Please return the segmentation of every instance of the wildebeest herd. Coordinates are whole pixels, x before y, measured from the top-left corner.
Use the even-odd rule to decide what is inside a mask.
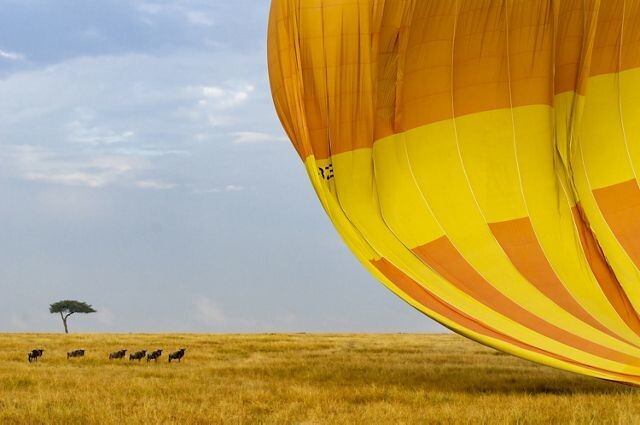
[[[139,362],[146,357],[147,362],[153,360],[155,363],[162,355],[163,351],[162,349],[159,349],[149,352],[145,350],[136,351],[129,354],[129,361],[137,360]],[[33,349],[28,354],[28,363],[37,362],[39,358],[43,356],[45,349]],[[185,348],[180,348],[180,349],[169,354],[168,359],[169,364],[173,360],[181,361],[185,354],[186,350]],[[127,349],[122,349],[109,354],[108,358],[111,360],[122,359],[126,357]],[[67,359],[82,357],[84,357],[86,351],[82,349],[80,349],[67,352]]]

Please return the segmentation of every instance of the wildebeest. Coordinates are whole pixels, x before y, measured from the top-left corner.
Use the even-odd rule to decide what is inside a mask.
[[[110,353],[109,355],[109,359],[121,359],[125,357],[127,351],[126,349],[122,349],[115,352]]]
[[[153,360],[157,362],[157,360],[161,355],[163,350],[162,349],[158,349],[148,354],[146,359],[148,363],[151,360]]]
[[[169,354],[168,359],[169,363],[173,360],[178,360],[180,363],[180,360],[184,357],[186,349],[184,348],[182,348],[177,351]]]
[[[137,360],[139,361],[146,356],[146,350],[142,350],[134,353],[132,353],[130,354],[129,358],[130,362],[132,360]]]
[[[68,358],[84,357],[85,353],[85,350],[80,349],[78,350],[74,350],[70,352],[67,353],[67,358],[70,359]]]
[[[28,362],[31,363],[32,361],[36,361],[37,362],[39,357],[40,357],[43,355],[44,349],[33,349],[32,351],[28,353]]]

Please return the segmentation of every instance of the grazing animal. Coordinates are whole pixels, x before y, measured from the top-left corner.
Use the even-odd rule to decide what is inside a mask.
[[[28,362],[31,363],[32,361],[36,361],[37,362],[39,357],[42,357],[44,350],[45,349],[33,349],[32,351],[28,353]]]
[[[109,355],[109,359],[121,359],[125,357],[127,351],[126,349],[122,349],[115,352],[110,353]]]
[[[161,355],[163,350],[159,349],[152,352],[147,355],[147,362],[150,362],[148,361],[153,360],[157,362],[157,360]]]
[[[67,358],[70,359],[68,358],[84,357],[85,353],[85,350],[75,350],[67,353]]]
[[[144,358],[146,354],[146,350],[143,350],[133,353],[130,354],[129,359],[130,361],[134,360],[138,360],[139,361],[143,358]]]
[[[183,357],[184,357],[186,349],[182,348],[177,351],[169,354],[168,359],[169,363],[173,360],[178,360],[179,363]]]

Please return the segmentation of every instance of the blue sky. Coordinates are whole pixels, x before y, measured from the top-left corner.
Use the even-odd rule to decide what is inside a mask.
[[[257,332],[273,331],[398,332],[440,331],[444,329],[402,302],[368,275],[342,243],[316,199],[300,161],[283,134],[272,105],[267,80],[265,42],[268,0],[154,1],[0,0],[0,224],[0,331],[60,331],[59,318],[48,314],[48,304],[63,298],[81,299],[93,304],[100,313],[71,320],[71,331],[132,331]]]

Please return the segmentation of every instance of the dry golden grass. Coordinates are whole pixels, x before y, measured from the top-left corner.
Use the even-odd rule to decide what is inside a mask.
[[[640,423],[640,393],[634,388],[557,371],[508,356],[453,335],[330,335],[296,334],[241,335],[143,334],[103,335],[0,334],[0,424],[132,424],[289,423],[310,424],[323,423],[364,424],[387,423],[399,424],[450,423],[606,423],[625,424]],[[157,364],[107,360],[108,353],[120,348],[137,349],[165,348],[165,353]],[[166,352],[185,346],[188,352],[182,363],[167,363]],[[33,348],[47,349],[39,364],[27,364],[26,353]],[[77,348],[89,350],[85,358],[67,360],[65,352]]]

